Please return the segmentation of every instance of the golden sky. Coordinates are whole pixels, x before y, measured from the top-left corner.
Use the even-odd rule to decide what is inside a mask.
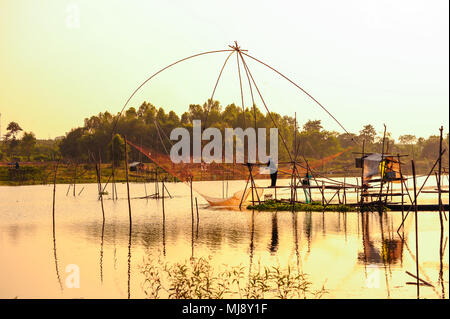
[[[448,1],[313,1],[191,1],[45,0],[0,0],[0,106],[2,135],[9,121],[17,121],[25,131],[34,131],[39,138],[62,136],[73,127],[82,125],[84,118],[107,110],[113,113],[119,112],[127,98],[143,80],[161,68],[181,58],[204,51],[225,49],[236,40],[250,54],[267,62],[300,84],[328,108],[350,132],[358,133],[364,124],[371,123],[381,132],[385,122],[395,138],[404,133],[427,137],[438,132],[439,126],[449,127],[449,33]],[[202,103],[209,98],[226,53],[189,60],[158,76],[133,98],[130,105],[138,107],[144,99],[181,115],[191,103]],[[321,119],[327,129],[343,132],[319,107],[274,73],[248,60],[250,67],[270,109],[287,116],[296,112],[301,126],[307,119]],[[240,100],[235,57],[229,60],[215,97],[224,105]]]

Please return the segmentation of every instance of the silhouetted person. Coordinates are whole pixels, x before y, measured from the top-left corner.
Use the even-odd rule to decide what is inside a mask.
[[[271,180],[271,186],[269,187],[274,187],[276,186],[277,176],[278,169],[275,163],[272,158],[269,158],[269,160],[267,166],[268,167],[269,167],[270,174]]]
[[[16,161],[15,166],[16,169],[19,169],[19,162]]]

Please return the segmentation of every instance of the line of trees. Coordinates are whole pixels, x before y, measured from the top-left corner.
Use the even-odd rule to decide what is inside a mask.
[[[15,158],[39,160],[50,160],[56,153],[64,158],[80,162],[90,161],[90,154],[100,155],[105,162],[114,158],[119,162],[123,157],[123,147],[124,141],[121,136],[125,136],[135,144],[142,145],[162,153],[171,148],[167,138],[173,128],[182,127],[192,130],[192,121],[199,118],[205,127],[216,127],[223,133],[225,128],[247,127],[268,128],[274,127],[271,117],[274,119],[291,152],[297,149],[299,154],[309,159],[320,159],[335,154],[352,146],[354,152],[360,152],[363,139],[366,152],[380,152],[384,134],[377,132],[371,124],[364,125],[358,134],[341,133],[324,129],[320,120],[309,120],[302,127],[297,128],[296,137],[294,133],[296,125],[294,118],[289,116],[282,116],[278,113],[264,114],[256,107],[246,108],[245,112],[239,107],[232,103],[223,108],[218,101],[211,102],[208,110],[208,101],[202,105],[192,103],[186,112],[179,116],[173,111],[166,112],[162,107],[158,108],[151,103],[143,102],[138,109],[131,107],[121,116],[105,112],[85,119],[83,126],[72,129],[59,141],[45,147],[37,142],[33,132],[26,132],[19,138],[22,128],[15,122],[9,123],[0,153],[2,160],[11,160]],[[385,142],[388,152],[395,154],[408,154],[417,161],[427,165],[437,158],[439,146],[439,135],[431,136],[427,139],[409,134],[400,136],[396,144],[388,131]],[[327,169],[342,170],[353,166],[355,154],[347,151],[331,163]],[[279,141],[279,161],[289,161],[289,156],[280,138]],[[136,160],[141,157],[137,151],[130,150],[130,160]],[[448,149],[449,137],[447,132],[443,145]],[[161,128],[162,133],[157,131],[155,120]],[[448,167],[448,153],[444,165]],[[115,123],[115,134],[111,140]],[[111,150],[115,153],[112,157]]]

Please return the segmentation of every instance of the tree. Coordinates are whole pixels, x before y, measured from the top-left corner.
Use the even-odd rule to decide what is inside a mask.
[[[78,127],[80,128],[73,129],[62,139],[59,145],[59,148],[62,155],[64,157],[72,159],[76,159],[80,158],[82,153],[81,142],[81,138],[84,134],[85,128]]]
[[[375,140],[376,135],[376,131],[374,127],[370,124],[366,125],[365,125],[361,131],[359,136],[361,140],[365,140],[367,144],[368,143],[373,144]]]
[[[416,136],[415,135],[407,134],[405,135],[401,135],[399,138],[399,142],[402,144],[412,144],[416,142],[417,140]]]
[[[7,129],[7,134],[5,134],[5,142],[10,155],[12,155],[19,144],[19,142],[17,139],[17,135],[22,129],[19,125],[18,123],[12,121],[8,124]]]
[[[439,143],[440,139],[439,136],[431,136],[426,140],[424,141],[422,150],[421,155],[424,158],[432,160],[433,159],[437,159],[439,155]]]
[[[36,144],[36,138],[33,132],[28,132],[30,133],[25,132],[21,140],[20,145],[23,154],[27,156],[28,161],[30,161],[30,156]]]
[[[124,153],[125,155],[124,149],[124,145],[125,141],[124,140],[119,134],[115,134],[108,146],[108,150],[109,158],[112,161],[114,158],[114,165],[118,166],[119,165],[121,160],[124,159]]]
[[[8,133],[9,133],[15,138],[17,134],[21,131],[22,131],[22,129],[19,125],[19,124],[13,121],[8,124],[7,129]]]
[[[303,126],[303,130],[306,132],[320,132],[323,128],[321,124],[321,120],[308,120]]]
[[[411,146],[411,151],[413,159],[415,159],[415,157],[414,144],[415,144],[417,140],[416,136],[409,134],[405,134],[407,135],[401,135],[399,138],[399,142],[402,144]]]

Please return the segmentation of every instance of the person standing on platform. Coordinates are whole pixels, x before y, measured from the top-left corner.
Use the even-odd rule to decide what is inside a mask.
[[[270,156],[267,166],[269,168],[271,180],[271,186],[269,187],[273,188],[277,186],[276,185],[278,169],[276,164]]]

